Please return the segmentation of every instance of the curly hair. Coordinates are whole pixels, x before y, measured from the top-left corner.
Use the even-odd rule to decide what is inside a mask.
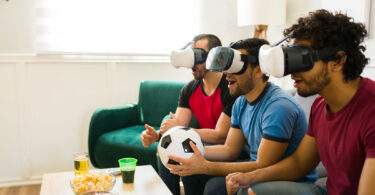
[[[326,10],[321,9],[314,12],[310,12],[307,17],[298,18],[298,23],[284,30],[284,35],[286,35],[293,31],[291,38],[311,41],[313,49],[321,49],[330,46],[344,46],[343,50],[347,56],[346,62],[343,67],[343,72],[345,81],[352,80],[358,78],[369,61],[369,59],[362,53],[367,49],[361,44],[367,35],[367,31],[364,24],[360,23],[355,23],[353,18],[349,17],[345,14],[338,12],[334,14]],[[343,56],[335,54],[322,59],[324,62],[340,60]]]

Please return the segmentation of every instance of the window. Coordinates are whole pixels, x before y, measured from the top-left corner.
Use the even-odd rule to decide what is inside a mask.
[[[152,55],[167,54],[172,50],[180,48],[193,38],[197,31],[197,4],[195,0],[62,0],[38,0],[36,12],[37,16],[36,35],[36,47],[38,53],[42,53],[103,54]]]

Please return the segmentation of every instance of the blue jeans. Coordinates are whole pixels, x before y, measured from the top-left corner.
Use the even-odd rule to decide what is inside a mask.
[[[212,176],[202,175],[193,175],[191,176],[186,176],[182,177],[182,183],[183,181],[185,195],[199,195],[203,194],[203,191],[206,183],[211,177]],[[177,175],[170,173],[169,169],[166,168],[162,163],[159,157],[157,155],[157,159],[159,175],[163,181],[174,195],[180,195],[180,187],[179,183],[180,177]]]
[[[327,195],[327,189],[324,187],[318,186],[313,184],[309,184],[297,182],[285,181],[272,181],[270,182],[266,182],[254,184],[251,187],[254,193],[258,195],[275,195],[273,194],[282,195]],[[248,188],[244,188],[246,189],[242,189],[236,194],[239,195],[248,195]]]

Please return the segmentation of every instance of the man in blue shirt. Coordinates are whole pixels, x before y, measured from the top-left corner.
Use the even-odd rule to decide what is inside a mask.
[[[194,155],[188,159],[171,156],[170,159],[182,163],[182,165],[167,165],[171,170],[172,173],[182,176],[199,174],[203,174],[223,177],[214,177],[207,182],[205,189],[205,194],[226,194],[225,183],[225,175],[236,172],[247,172],[272,165],[293,153],[304,136],[307,129],[307,121],[303,110],[299,104],[289,94],[270,82],[268,82],[268,77],[262,73],[258,63],[244,63],[241,71],[237,73],[229,73],[224,71],[227,76],[228,86],[231,96],[241,95],[236,101],[233,106],[231,120],[232,124],[227,138],[224,145],[206,146],[204,158],[193,143],[190,144],[194,151]],[[269,44],[265,40],[253,38],[239,41],[235,43],[232,47],[248,57],[258,59],[259,48],[264,44]],[[246,144],[249,148],[250,160],[245,162],[219,162],[222,161],[235,161]],[[313,172],[298,180],[307,183],[314,183],[317,177],[316,172]],[[262,189],[252,189],[257,193],[262,194]]]

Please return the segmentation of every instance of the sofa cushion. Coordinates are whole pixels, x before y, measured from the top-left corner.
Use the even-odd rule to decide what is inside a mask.
[[[98,138],[95,148],[95,154],[94,159],[100,164],[102,168],[114,167],[118,167],[118,159],[126,157],[133,157],[138,159],[137,165],[143,165],[150,164],[154,166],[155,170],[157,170],[156,155],[155,156],[157,145],[157,143],[155,143],[150,146],[146,148],[143,147],[140,136],[142,132],[145,128],[142,124],[137,126],[133,126],[117,130],[103,134]]]

